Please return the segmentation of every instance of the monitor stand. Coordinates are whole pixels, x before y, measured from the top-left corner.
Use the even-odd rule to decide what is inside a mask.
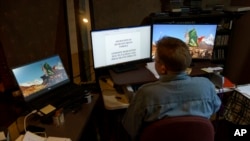
[[[119,73],[130,71],[138,69],[136,65],[134,64],[119,64],[121,65],[114,66],[112,69],[114,72]]]

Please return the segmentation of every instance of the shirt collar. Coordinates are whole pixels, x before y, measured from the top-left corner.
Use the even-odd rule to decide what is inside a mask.
[[[183,72],[177,73],[172,73],[165,75],[161,75],[159,79],[161,81],[166,82],[176,80],[186,79],[190,77],[184,70]]]

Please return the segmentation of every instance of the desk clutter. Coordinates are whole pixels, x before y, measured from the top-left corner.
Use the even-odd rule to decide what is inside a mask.
[[[2,129],[0,128],[0,135],[0,140],[7,141],[15,141],[18,137],[22,141],[25,136],[31,137],[29,136],[34,134],[42,137],[46,141],[71,141],[84,140],[88,135],[91,131],[91,136],[96,132],[89,127],[90,125],[92,128],[92,122],[90,122],[94,113],[94,110],[97,104],[99,98],[99,94],[95,94],[91,93],[91,103],[84,103],[78,104],[78,106],[74,108],[69,107],[65,108],[56,109],[50,113],[48,113],[48,118],[47,116],[43,117],[43,114],[39,116],[40,110],[34,110],[30,112],[26,111],[20,115],[8,125]],[[38,141],[38,140],[30,138],[29,137],[29,141]],[[52,108],[50,105],[48,109]]]

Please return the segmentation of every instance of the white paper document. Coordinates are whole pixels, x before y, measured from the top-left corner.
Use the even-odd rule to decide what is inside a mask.
[[[224,69],[221,67],[209,67],[205,68],[202,68],[200,69],[208,73],[212,73],[218,71],[222,71]]]
[[[46,139],[46,138],[39,136],[31,132],[27,131],[24,136],[22,140],[23,141],[45,141]]]
[[[250,99],[250,84],[245,84],[247,85],[240,85],[236,87],[238,88],[234,89],[239,92],[245,96]]]
[[[21,135],[14,141],[72,141],[70,138],[58,137],[49,136],[48,138],[42,137],[34,133],[28,131],[24,134],[26,135]]]

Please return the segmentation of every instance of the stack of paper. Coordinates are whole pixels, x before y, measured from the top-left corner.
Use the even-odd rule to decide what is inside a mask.
[[[250,84],[247,84],[245,85],[236,86],[238,87],[234,89],[239,92],[243,95],[250,99]]]

